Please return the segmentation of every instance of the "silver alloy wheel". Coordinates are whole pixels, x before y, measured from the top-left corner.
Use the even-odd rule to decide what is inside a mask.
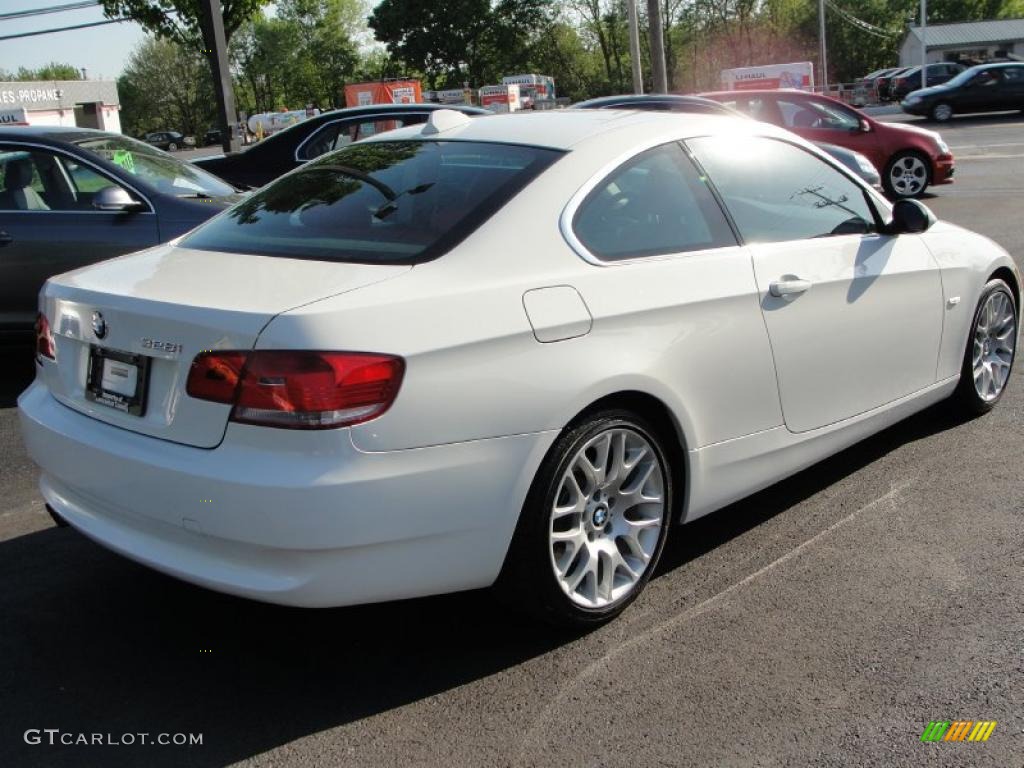
[[[893,190],[902,197],[911,197],[921,192],[927,184],[928,173],[925,165],[921,158],[915,155],[905,155],[897,160],[889,169],[889,179]]]
[[[1009,375],[1014,356],[1016,340],[1016,320],[1012,302],[1005,292],[997,290],[989,295],[981,309],[974,332],[972,363],[975,388],[978,395],[984,402],[991,402],[999,397]]]
[[[933,115],[934,119],[941,122],[948,120],[952,117],[953,111],[951,105],[944,103],[940,103],[933,108]]]
[[[562,590],[574,603],[589,608],[603,608],[627,596],[644,576],[657,549],[665,516],[665,486],[662,466],[657,453],[649,441],[637,431],[626,427],[612,427],[591,438],[571,460],[560,481],[551,513],[549,528],[549,551],[556,578]]]

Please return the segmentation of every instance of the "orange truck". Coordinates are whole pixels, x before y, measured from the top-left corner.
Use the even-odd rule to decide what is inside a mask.
[[[422,103],[423,99],[420,82],[416,80],[390,80],[345,85],[345,102],[347,107],[364,106],[378,104],[399,104]]]

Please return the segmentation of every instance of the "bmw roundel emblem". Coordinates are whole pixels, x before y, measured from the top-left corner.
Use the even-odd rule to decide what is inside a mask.
[[[107,331],[107,324],[101,312],[95,311],[92,315],[92,329],[96,337],[100,339],[105,338]]]

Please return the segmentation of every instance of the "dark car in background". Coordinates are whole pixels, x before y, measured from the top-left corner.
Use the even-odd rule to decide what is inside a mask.
[[[450,106],[431,104],[384,104],[329,111],[290,126],[239,152],[195,159],[194,164],[240,188],[252,188],[259,187],[312,159],[366,137],[408,125],[425,123],[433,111],[440,109],[453,109],[469,115],[485,115],[494,113],[475,107],[458,105]]]
[[[905,71],[893,80],[890,89],[890,93],[893,100],[903,100],[910,92],[922,88],[921,66],[917,66]],[[950,80],[965,69],[963,65],[953,62],[928,64],[926,73],[927,87],[939,85]]]
[[[749,115],[716,101],[699,96],[668,94],[625,94],[612,96],[599,97],[574,104],[572,108],[583,109],[635,109],[649,111],[673,111],[690,114],[716,114],[735,117],[751,117]],[[880,176],[870,161],[858,152],[828,142],[814,142],[817,146],[864,180],[873,187],[880,188]]]
[[[179,132],[169,131],[163,131],[161,132],[152,132],[145,135],[144,141],[149,144],[160,149],[171,152],[177,151],[185,147],[188,143],[186,137]]]
[[[794,90],[744,90],[702,94],[745,112],[756,118],[788,129],[810,141],[833,143],[865,155],[881,173],[883,188],[891,198],[918,197],[930,186],[952,182],[955,168],[954,159],[949,148],[937,132],[906,124],[881,122],[835,99],[818,94]]]
[[[80,128],[44,127],[0,128],[0,339],[17,341],[28,337],[36,318],[38,292],[48,277],[109,258],[165,242],[183,234],[241,197],[231,186],[205,172],[140,141],[120,135]]]
[[[901,107],[906,113],[925,116],[940,122],[948,120],[955,114],[1018,110],[1024,110],[1024,63],[1011,62],[979,65],[965,70],[944,84],[910,92],[901,102]]]
[[[877,90],[877,94],[880,101],[887,101],[891,100],[891,86],[894,80],[912,67],[903,67],[897,68],[875,78],[874,83]]]

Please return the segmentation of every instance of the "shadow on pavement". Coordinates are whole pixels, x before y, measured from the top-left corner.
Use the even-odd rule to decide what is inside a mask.
[[[0,691],[0,765],[88,766],[223,766],[318,732],[384,712],[505,670],[572,642],[576,637],[503,613],[484,591],[390,604],[331,610],[287,609],[224,596],[170,579],[109,553],[70,529],[49,528],[0,543]],[[933,408],[795,477],[693,524],[667,548],[659,573],[665,573],[716,548],[904,444],[958,424],[943,408]],[[27,746],[22,735],[29,728],[57,728],[69,733],[203,733],[202,747]]]
[[[17,397],[31,382],[35,374],[35,366],[32,345],[23,345],[5,344],[0,347],[0,392],[0,408],[13,407],[16,403]]]

